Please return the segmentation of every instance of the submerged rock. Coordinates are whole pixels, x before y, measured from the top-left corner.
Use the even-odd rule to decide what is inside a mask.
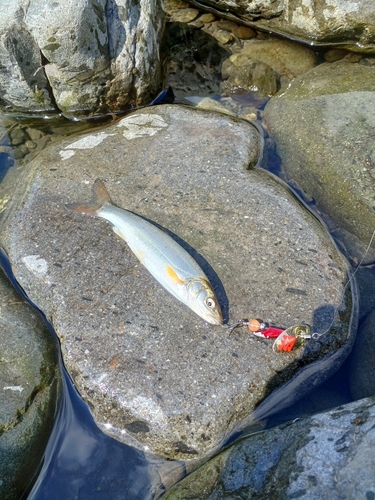
[[[222,72],[222,76],[225,81],[222,85],[222,90],[227,92],[231,89],[241,88],[261,91],[270,95],[275,94],[279,87],[280,79],[285,83],[291,79],[306,72],[315,66],[317,62],[316,54],[310,49],[291,41],[276,39],[268,40],[253,40],[246,42],[240,51],[232,55],[223,63]]]
[[[278,153],[282,160],[284,168],[294,182],[315,199],[318,205],[345,233],[341,231],[339,236],[352,246],[352,254],[362,258],[375,228],[374,195],[375,169],[375,151],[373,137],[375,122],[375,67],[339,61],[320,65],[294,80],[288,87],[283,89],[268,102],[264,114],[264,120],[269,133],[276,143]],[[367,262],[375,257],[375,251],[372,247],[367,256]]]
[[[56,343],[39,315],[14,290],[0,270],[0,305],[1,309],[0,324],[0,496],[2,500],[18,500],[38,472],[52,427],[60,388]]]
[[[272,95],[276,93],[279,87],[279,75],[268,65],[259,61],[244,60],[240,58],[236,60],[236,64],[232,63],[231,58],[223,62],[222,69],[222,77],[224,81],[221,85],[221,91],[225,94],[229,95],[234,92],[245,91],[249,92],[256,91],[268,95]]]
[[[375,465],[373,450],[375,443],[375,430],[373,424],[375,416],[375,398],[369,398],[346,405],[324,413],[290,423],[250,436],[236,444],[210,461],[178,484],[164,497],[166,500],[207,499],[213,500],[247,498],[287,499],[300,498],[306,500],[349,498],[373,498],[375,491],[374,471]]]
[[[189,459],[205,456],[214,449],[261,403],[258,418],[300,397],[332,373],[348,354],[353,338],[351,287],[342,302],[347,266],[321,224],[294,197],[285,186],[263,170],[247,170],[258,162],[262,138],[251,123],[216,113],[209,113],[186,107],[165,105],[141,110],[104,129],[55,144],[45,150],[24,170],[1,224],[1,234],[17,278],[30,297],[50,318],[60,339],[65,365],[81,395],[89,403],[99,428],[118,440],[147,448],[161,457]],[[114,202],[164,227],[196,259],[214,286],[226,320],[232,322],[244,317],[258,317],[284,327],[305,322],[323,336],[290,353],[279,354],[272,351],[272,340],[259,339],[240,328],[229,335],[223,327],[209,325],[160,287],[105,221],[69,211],[64,204],[90,200],[92,180],[103,179]],[[289,380],[293,389],[279,393]],[[337,322],[331,320],[339,306]]]
[[[107,2],[92,0],[57,0],[53,2],[16,0],[8,3],[0,22],[0,48],[2,64],[0,70],[1,110],[8,112],[43,112],[60,111],[67,116],[78,116],[107,111],[115,112],[131,106],[150,102],[157,92],[161,83],[161,65],[159,47],[163,31],[164,15],[161,1],[155,0],[134,4],[127,0],[112,0]]]

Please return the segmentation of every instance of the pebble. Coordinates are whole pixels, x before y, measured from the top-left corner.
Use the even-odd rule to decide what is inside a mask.
[[[31,140],[35,141],[39,139],[43,136],[43,134],[40,130],[32,128],[26,128],[26,132],[30,138]]]
[[[226,31],[218,30],[216,31],[214,31],[211,33],[214,38],[220,43],[224,45],[233,40],[234,39],[233,34]]]
[[[183,9],[177,10],[172,12],[171,17],[171,19],[175,22],[188,23],[195,20],[198,16],[199,15],[199,11],[195,9],[191,8],[185,8],[187,9]]]
[[[24,144],[28,137],[24,130],[19,127],[15,128],[9,132],[9,139],[10,141],[13,146],[17,146],[21,144]]]
[[[250,28],[243,26],[241,26],[231,21],[219,21],[215,23],[214,24],[221,30],[223,30],[228,31],[232,33],[237,37],[241,39],[251,39],[256,37],[256,32]]]
[[[199,19],[203,24],[207,24],[212,22],[215,21],[216,18],[215,17],[212,13],[205,13],[200,16]]]
[[[348,53],[349,52],[343,49],[332,48],[325,53],[324,57],[327,62],[335,62],[344,58]]]

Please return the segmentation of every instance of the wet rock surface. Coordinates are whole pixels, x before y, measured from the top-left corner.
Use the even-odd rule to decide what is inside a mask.
[[[375,492],[373,447],[375,443],[375,432],[373,424],[375,416],[374,398],[368,398],[308,418],[282,425],[276,428],[248,437],[216,457],[181,482],[164,497],[169,500],[196,499],[208,499],[212,500],[246,498],[288,499],[297,498],[312,500],[323,498],[331,499],[346,498],[372,498]]]
[[[122,441],[147,447],[161,457],[190,459],[203,456],[218,445],[237,423],[267,396],[309,365],[308,375],[296,385],[291,401],[310,389],[309,380],[318,383],[339,365],[338,355],[352,340],[350,321],[352,308],[350,288],[342,304],[343,285],[346,281],[346,264],[336,250],[324,229],[282,184],[265,171],[246,169],[255,165],[261,152],[258,131],[248,122],[180,106],[159,106],[137,112],[98,132],[67,140],[46,149],[25,170],[4,215],[1,227],[2,237],[17,279],[30,297],[51,319],[59,337],[65,364],[80,393],[90,405],[97,423],[103,431]],[[192,254],[211,280],[226,318],[232,322],[243,317],[258,317],[284,327],[305,322],[324,335],[292,353],[279,354],[272,352],[272,341],[252,337],[242,328],[229,335],[225,329],[208,325],[160,287],[140,264],[124,242],[115,236],[104,221],[67,211],[65,203],[90,200],[92,181],[98,177],[104,180],[113,199],[119,206],[130,209],[167,229]],[[327,360],[321,376],[313,361]],[[332,324],[333,312],[340,305],[339,320]]]
[[[0,409],[0,497],[5,500],[18,500],[38,470],[52,427],[60,388],[59,373],[57,363],[57,345],[39,315],[14,290],[0,270]]]
[[[285,82],[297,76],[307,72],[317,64],[317,58],[315,53],[310,49],[291,41],[275,39],[267,40],[253,40],[245,42],[241,50],[230,57],[230,63],[237,68],[243,68],[255,62],[260,62],[269,66],[275,72],[279,80],[282,75]],[[266,92],[272,94],[276,92]],[[262,90],[258,85],[259,90]]]
[[[236,0],[235,2],[226,0],[204,0],[198,4],[211,8],[214,13],[232,19],[242,20],[255,29],[266,30],[317,44],[328,44],[342,42],[346,43],[356,50],[375,50],[375,29],[374,20],[375,8],[373,2],[369,0],[342,2],[338,0],[306,0],[302,5],[296,1],[279,0],[274,2],[267,0],[250,3],[246,0]]]
[[[332,218],[340,229],[339,236],[349,246],[352,253],[360,259],[364,253],[375,227],[374,196],[375,170],[375,153],[373,135],[375,120],[375,66],[365,64],[352,64],[345,61],[341,61],[331,64],[327,63],[320,65],[292,82],[287,88],[283,88],[265,107],[264,120],[271,138],[275,141],[278,152],[289,179],[312,196],[322,211]],[[373,247],[365,258],[370,262],[375,256]]]
[[[143,104],[152,100],[161,85],[161,73],[159,48],[163,31],[164,13],[161,2],[157,0],[136,4],[126,0],[103,2],[91,0],[45,2],[40,0],[28,2],[18,0],[8,3],[0,24],[0,47],[2,58],[2,67],[0,71],[1,109],[6,112],[47,112],[60,111],[67,116],[79,116],[101,112],[122,110],[126,106]]]

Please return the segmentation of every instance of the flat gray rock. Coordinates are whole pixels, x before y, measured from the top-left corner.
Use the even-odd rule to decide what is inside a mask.
[[[0,410],[0,497],[4,500],[18,500],[39,468],[52,427],[61,386],[60,386],[56,343],[39,315],[14,290],[0,269]]]
[[[50,318],[60,339],[65,366],[84,399],[89,403],[97,423],[103,431],[122,441],[147,448],[161,457],[189,459],[204,456],[216,447],[263,400],[287,381],[296,380],[289,402],[299,397],[337,368],[347,354],[352,342],[351,314],[353,305],[349,286],[342,302],[347,267],[322,225],[308,212],[282,184],[265,171],[248,169],[257,163],[262,145],[258,132],[251,123],[216,113],[210,113],[181,106],[159,106],[136,112],[106,128],[56,144],[46,149],[26,168],[6,209],[0,230],[17,278],[30,297]],[[105,221],[69,211],[64,204],[90,200],[92,183],[97,178],[103,179],[114,202],[162,226],[197,260],[214,286],[226,320],[231,322],[246,317],[257,317],[284,327],[308,322],[321,337],[290,353],[279,354],[272,351],[272,340],[258,339],[242,327],[230,335],[222,327],[209,325],[160,287]],[[332,323],[333,313],[339,307],[337,322]],[[325,370],[321,370],[315,361],[325,361]],[[297,378],[307,368],[308,377]]]

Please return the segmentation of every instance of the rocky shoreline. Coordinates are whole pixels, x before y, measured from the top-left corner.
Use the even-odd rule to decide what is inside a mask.
[[[87,57],[87,47],[101,62],[70,77],[69,43],[60,44],[63,32],[42,47],[44,69],[32,74],[40,62],[30,55],[29,79],[17,89],[26,98],[21,107],[8,99],[9,85],[3,79],[3,111],[9,113],[0,136],[0,157],[5,175],[0,187],[0,237],[18,283],[52,323],[60,341],[65,367],[102,431],[120,441],[167,460],[184,461],[188,473],[219,452],[224,443],[243,433],[261,429],[269,416],[306,395],[338,369],[352,350],[359,316],[361,323],[350,364],[352,397],[372,397],[372,319],[375,300],[371,294],[373,249],[368,246],[375,227],[373,203],[374,56],[367,2],[363,2],[361,14],[351,4],[343,14],[337,4],[330,13],[317,16],[318,2],[300,14],[298,30],[295,15],[286,28],[285,5],[277,3],[279,11],[253,20],[251,12],[234,11],[230,20],[177,0],[166,3],[165,45],[161,46],[163,23],[150,22],[161,5],[157,2],[137,12],[139,24],[135,23],[134,10],[116,9],[114,1],[85,17],[84,2],[74,7],[83,20],[80,37],[90,25],[101,32],[96,49],[88,43],[78,57]],[[371,482],[372,462],[365,463],[372,437],[368,424],[373,406],[372,398],[254,435],[214,458],[169,494],[169,498],[222,498],[241,489],[248,495],[318,498],[328,488],[337,499],[342,489],[332,478],[339,473],[359,480],[342,482],[355,495],[375,491]],[[117,204],[143,216],[165,230],[194,257],[212,282],[227,323],[251,316],[283,328],[307,322],[318,336],[290,352],[275,353],[272,340],[254,335],[244,326],[231,333],[221,327],[211,327],[162,290],[105,222],[69,212],[64,205],[89,199],[94,179],[102,178]],[[13,500],[28,485],[48,439],[59,394],[57,357],[33,311],[13,294],[5,280],[3,304],[13,336],[26,321],[25,337],[40,347],[26,347],[36,368],[40,356],[48,358],[46,386],[36,379],[25,382],[4,349],[10,349],[8,329],[1,334],[4,385],[2,402],[10,409],[9,396],[19,400],[13,410],[19,413],[20,402],[38,402],[35,386],[49,394],[36,411],[41,428],[32,435],[39,448],[26,474],[21,458],[7,460],[0,491]],[[94,130],[87,123],[61,120],[13,122],[11,112],[52,113],[58,109],[72,118],[113,111],[113,122]],[[303,471],[314,470],[314,458],[302,460],[312,446],[322,454],[329,440],[330,419],[340,421],[331,462],[324,477],[320,468],[307,476]],[[164,85],[171,85],[180,104],[146,107],[119,118],[127,107],[149,103],[161,85],[161,69],[165,71]],[[354,280],[348,287],[348,265],[321,223],[312,216],[308,207],[327,225],[352,264],[365,264],[354,275],[362,293],[359,301]],[[21,10],[27,33],[45,44],[48,29],[38,29],[36,9]],[[4,421],[0,449],[5,457],[13,430],[5,420],[13,421],[11,411]],[[351,36],[362,14],[366,16],[368,29]],[[336,31],[331,22],[333,10],[346,27]],[[299,200],[271,173],[275,172],[298,192]],[[4,27],[2,39],[10,55],[15,50]],[[45,96],[42,107],[32,104],[37,88]],[[167,489],[181,477],[181,470],[168,476]],[[284,33],[289,39],[267,34],[268,27]],[[332,42],[324,23],[340,45],[317,47]],[[315,41],[313,46],[299,44],[290,37]],[[104,18],[116,20],[111,34]],[[295,450],[287,444],[295,438],[300,443]],[[168,54],[169,64],[162,68],[163,54]],[[29,443],[19,455],[29,456]],[[34,95],[25,88],[33,81]],[[310,429],[320,428],[315,440]],[[131,83],[127,64],[133,64]],[[269,460],[256,450],[267,450]],[[344,455],[339,445],[345,437]],[[149,43],[146,53],[140,41]],[[352,468],[348,456],[356,456]],[[50,99],[50,84],[56,101]]]

